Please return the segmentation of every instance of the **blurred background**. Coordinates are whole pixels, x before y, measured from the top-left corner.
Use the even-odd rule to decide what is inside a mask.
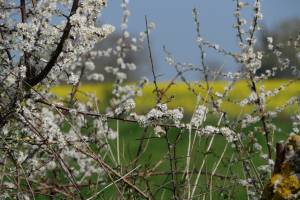
[[[233,0],[150,0],[108,0],[107,6],[102,12],[99,24],[111,24],[116,26],[116,31],[107,38],[96,45],[96,49],[104,50],[111,49],[116,49],[119,39],[124,37],[122,41],[130,46],[131,37],[138,38],[140,34],[146,30],[145,15],[149,22],[154,22],[155,26],[150,35],[150,41],[153,57],[155,72],[161,85],[160,89],[167,88],[167,82],[173,78],[177,73],[173,66],[169,66],[165,61],[166,54],[163,47],[175,57],[177,62],[199,66],[201,61],[201,56],[197,43],[197,32],[192,12],[194,8],[199,11],[200,31],[204,40],[217,45],[230,52],[240,52],[238,37],[234,26],[236,19],[234,15],[237,1]],[[263,17],[260,26],[261,30],[257,32],[255,49],[263,52],[262,67],[256,73],[262,73],[267,69],[278,65],[273,53],[268,50],[266,37],[272,37],[275,44],[282,43],[286,44],[291,38],[295,38],[300,32],[300,0],[261,0]],[[144,41],[142,51],[126,51],[125,63],[134,63],[138,70],[127,72],[128,81],[133,82],[145,76],[152,82],[151,65],[147,45]],[[104,109],[111,97],[112,84],[115,75],[105,73],[105,84],[98,80],[94,81],[86,79],[82,80],[81,92],[92,92],[104,102],[102,108]],[[189,113],[193,112],[196,99],[193,93],[187,90],[185,84],[176,84],[168,94],[173,100],[169,103],[171,108],[182,106]],[[242,69],[232,58],[218,54],[215,50],[206,48],[206,65],[213,69],[221,69],[225,72],[233,72]],[[298,81],[268,103],[269,108],[274,108],[287,102],[291,97],[299,96],[300,81]],[[137,108],[144,111],[156,105],[155,99],[154,86],[149,84],[143,90],[144,97],[137,97]],[[101,55],[95,61],[96,72],[102,73],[107,66],[118,66],[118,55],[107,53],[107,55]],[[233,100],[241,100],[247,97],[250,91],[246,81],[240,80],[229,95]],[[266,89],[276,89],[286,81],[278,79],[291,79],[291,71],[285,70],[275,75],[274,80],[266,82]],[[281,50],[284,58],[288,58],[291,62],[291,66],[300,66],[300,55],[292,46],[284,46]],[[130,13],[128,27],[131,36],[125,37],[121,29],[123,9],[120,5],[124,2],[129,2]],[[253,9],[254,0],[242,0],[248,5],[240,11],[243,17],[247,22],[243,30],[248,31],[254,14]],[[65,98],[70,92],[73,87],[61,84],[51,90]],[[233,116],[241,110],[234,102],[227,102],[227,109]],[[188,80],[201,80],[203,75],[199,72],[191,71],[190,74],[184,74]],[[213,88],[218,92],[224,91],[225,82],[217,81],[213,83]],[[82,94],[77,99],[83,99],[88,95]],[[62,19],[58,17],[53,19],[54,23]],[[207,91],[199,91],[204,97]],[[14,17],[18,19],[20,17],[18,12]]]
[[[178,62],[200,65],[200,54],[196,41],[197,35],[192,13],[193,7],[198,10],[202,36],[205,40],[218,45],[228,51],[239,52],[239,44],[236,31],[233,27],[235,20],[234,14],[236,7],[236,1],[202,0],[191,0],[182,2],[178,0],[151,1],[141,0],[130,0],[129,5],[130,12],[128,28],[131,37],[138,38],[140,33],[146,31],[145,16],[147,16],[149,22],[155,22],[155,29],[151,31],[150,38],[155,70],[161,88],[166,87],[167,81],[172,79],[175,75],[176,71],[173,66],[169,66],[165,61],[164,45],[170,53],[171,52]],[[300,33],[300,0],[262,0],[263,19],[260,21],[261,29],[256,35],[257,41],[255,49],[265,52],[262,62],[262,68],[256,73],[260,73],[277,65],[277,61],[267,47],[266,37],[273,37],[274,43],[285,43]],[[118,40],[122,37],[121,27],[123,10],[121,6],[122,0],[110,0],[102,13],[100,24],[112,24],[116,26],[115,32],[96,46],[97,49],[105,50],[111,47],[115,48]],[[152,83],[151,65],[147,45],[144,41],[143,50],[135,51],[128,51],[124,60],[127,64],[132,62],[136,64],[137,70],[131,71],[127,74],[129,82],[138,80],[145,75]],[[167,93],[174,99],[168,105],[172,108],[182,106],[188,114],[193,112],[196,99],[186,88],[185,84],[177,84]],[[205,49],[207,54],[206,63],[210,68],[217,69],[221,68],[226,72],[238,71],[241,67],[232,58],[223,56],[210,49]],[[90,85],[82,84],[82,91],[94,92],[107,106],[114,77],[104,72],[106,85],[99,82],[94,82]],[[296,82],[278,95],[268,103],[269,109],[274,109],[278,106],[284,104],[293,96],[299,96],[300,82]],[[151,84],[143,89],[143,97],[137,97],[137,111],[145,111],[155,105],[155,94]],[[241,100],[247,97],[250,91],[246,81],[239,81],[229,96],[235,100]],[[276,75],[272,80],[265,83],[266,89],[276,89],[286,81],[278,79],[291,79],[291,71],[285,70]],[[117,56],[101,56],[95,60],[96,71],[103,73],[105,66],[117,66]],[[299,59],[300,57],[292,47],[283,47],[283,57],[290,59],[291,65],[300,66]],[[244,29],[246,32],[251,23],[254,0],[245,0],[249,5],[242,10],[242,18],[246,19],[247,23]],[[242,109],[233,102],[227,102],[222,105],[230,115],[234,116]],[[193,71],[184,75],[190,80],[199,80],[203,78],[201,73]],[[54,89],[55,93],[65,97],[71,88],[65,88],[61,86]],[[224,90],[225,81],[213,82],[214,89],[220,93]],[[286,114],[291,112],[295,108],[291,106]],[[246,112],[250,112],[251,108],[244,108]],[[199,91],[204,95],[207,91]],[[84,100],[83,96],[78,98]]]
[[[155,65],[160,81],[168,80],[175,75],[175,71],[164,60],[163,44],[172,53],[179,62],[186,63],[199,64],[200,60],[199,52],[196,42],[196,33],[192,13],[193,8],[198,9],[200,16],[200,23],[202,36],[206,40],[218,44],[226,50],[235,52],[239,50],[239,46],[236,35],[236,30],[232,27],[235,21],[234,14],[236,1],[202,0],[191,0],[187,1],[171,0],[153,0],[149,1],[145,0],[130,0],[129,5],[130,13],[128,30],[131,34],[136,35],[145,30],[145,16],[147,16],[149,21],[154,22],[156,26],[155,30],[151,32],[151,46]],[[299,33],[300,27],[300,0],[264,0],[262,3],[263,20],[261,22],[262,29],[257,36],[257,48],[267,53],[265,36],[273,36],[275,42],[283,42]],[[211,50],[207,50],[207,62],[210,67],[214,68],[218,68],[222,67],[224,71],[234,71],[238,70],[240,66],[235,63],[233,59],[221,56]],[[121,24],[122,15],[121,0],[111,0],[102,14],[101,23],[107,23],[117,25]],[[141,74],[146,75],[151,81],[150,66],[147,48],[143,51],[134,55],[130,55],[129,60],[134,60],[137,64],[138,70],[128,78],[133,80]],[[245,26],[249,26],[251,22],[253,1],[248,0],[249,6],[242,10],[242,17],[250,21]],[[294,49],[285,49],[284,54],[291,59],[292,64],[299,64],[299,60],[296,55]],[[118,31],[105,42],[97,48],[105,48],[120,35],[120,27],[116,27]],[[268,56],[263,59],[263,70],[276,64],[272,56]],[[202,74],[193,73],[186,76],[192,80],[199,80]],[[113,64],[108,60],[104,61],[98,60],[98,64],[102,65]],[[279,74],[280,79],[289,77],[289,72]]]

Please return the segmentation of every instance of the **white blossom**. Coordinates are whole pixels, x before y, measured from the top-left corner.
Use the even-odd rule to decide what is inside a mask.
[[[236,133],[227,127],[224,127],[220,128],[220,130],[221,134],[225,137],[228,142],[238,141],[237,140],[238,138],[236,137],[238,137]]]
[[[208,111],[207,107],[206,107],[202,105],[198,106],[193,115],[191,121],[191,125],[197,127],[201,126],[204,121],[206,120],[206,116]]]
[[[75,74],[72,73],[69,77],[68,82],[73,85],[74,85],[78,82],[79,78],[79,76]]]

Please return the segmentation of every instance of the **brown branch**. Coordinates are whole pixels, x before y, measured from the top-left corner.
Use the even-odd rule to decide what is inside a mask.
[[[9,61],[12,61],[12,57],[10,52],[8,48],[5,48],[4,50],[6,53],[8,57]],[[2,29],[0,29],[0,36],[1,40],[4,40],[5,39],[3,33],[2,34]]]
[[[166,127],[165,129],[166,133],[165,137],[167,145],[168,151],[168,158],[170,166],[172,182],[172,187],[173,197],[175,200],[179,200],[180,198],[178,187],[178,183],[176,173],[177,173],[176,164],[176,155],[175,150],[174,150],[176,145],[171,143],[168,137],[168,131]]]
[[[22,23],[25,23],[26,21],[26,1],[24,0],[20,0],[20,4],[21,18]]]
[[[106,163],[98,156],[94,154],[89,153],[85,151],[82,151],[84,150],[75,146],[76,150],[80,152],[85,155],[86,155],[93,159],[100,164],[100,166],[104,169],[109,173],[113,175],[118,177],[121,180],[127,185],[134,190],[140,195],[144,198],[146,199],[150,199],[143,191],[130,181],[127,178],[127,176],[124,177],[124,176],[120,174],[112,168]]]
[[[48,145],[48,147],[51,152],[55,157],[59,164],[65,172],[67,176],[71,182],[74,186],[74,187],[77,191],[80,198],[80,199],[84,199],[83,198],[75,178],[70,167],[69,167],[65,161],[51,146],[52,145]],[[47,141],[46,139],[36,128],[26,117],[26,116],[22,114],[23,118],[24,118],[25,122],[28,126],[36,135],[42,139],[42,140]]]
[[[88,112],[81,111],[77,111],[77,114],[89,116],[94,117],[105,118],[113,120],[118,120],[126,122],[134,123],[138,123],[139,122],[135,119],[131,119],[123,118],[118,116],[114,117],[115,116],[109,116],[104,114]],[[73,109],[59,105],[52,104],[43,100],[40,99],[35,102],[41,103],[48,106],[53,107],[54,107],[67,113],[68,113]],[[157,123],[154,125],[158,126],[171,128],[184,129],[189,130],[189,128],[183,125],[179,127],[177,126],[179,125],[164,123]],[[192,127],[191,130],[195,131],[199,131],[199,132],[203,131],[203,129]],[[152,137],[147,137],[149,138],[143,138],[145,139],[149,139]],[[156,138],[155,136],[154,138]]]
[[[255,102],[258,107],[261,117],[261,121],[265,135],[267,145],[268,153],[268,158],[271,159],[272,159],[272,145],[270,139],[271,133],[269,129],[268,130],[267,121],[267,117],[265,113],[265,110],[262,104],[259,93],[257,89],[257,86],[254,80],[254,79],[253,75],[251,71],[249,71],[250,75],[251,89],[257,95],[257,99],[256,102]]]
[[[29,62],[30,54],[26,51],[24,51],[24,64],[26,68],[26,77],[31,78],[32,78],[33,74],[33,70]],[[27,16],[26,13],[26,1],[24,0],[20,0],[20,7],[21,17],[21,21],[22,23],[26,23]],[[25,39],[25,36],[23,36],[23,39]],[[21,62],[20,63],[21,65]]]
[[[241,25],[242,23],[240,17],[240,16],[235,15],[236,17],[237,27],[238,37],[241,43],[245,42],[244,41],[243,38],[243,34],[241,29]],[[240,4],[240,1],[238,0],[236,2],[236,13],[240,13],[241,8],[239,4]]]
[[[153,82],[155,86],[155,90],[157,99],[157,103],[160,103],[161,97],[160,91],[158,87],[157,81],[157,77],[155,73],[154,66],[154,64],[151,50],[150,41],[149,32],[147,16],[145,16],[146,32],[148,48],[150,61],[151,63],[151,69],[153,77]]]
[[[68,19],[67,23],[63,31],[62,37],[61,38],[56,48],[52,54],[50,59],[44,69],[36,76],[32,78],[28,78],[27,76],[27,80],[25,80],[31,87],[34,86],[39,83],[44,79],[45,79],[53,67],[56,63],[63,49],[64,44],[68,37],[72,26],[70,22],[70,17],[75,14],[77,9],[79,5],[79,0],[74,0],[73,3]]]
[[[146,177],[155,176],[169,176],[174,172],[167,172],[161,171],[163,172],[159,172],[149,171],[151,172],[146,172],[134,173],[129,176],[133,176]],[[223,179],[232,178],[233,180],[237,180],[240,178],[236,177],[231,177],[216,173],[212,175],[216,178]],[[198,174],[199,172],[199,171],[195,169],[196,170],[190,171],[189,170],[189,174]],[[213,174],[210,172],[201,172],[201,175],[211,175]],[[176,172],[177,175],[182,174],[180,175],[187,173],[184,171],[176,171]]]
[[[31,0],[32,4],[32,7],[36,7],[36,0]]]
[[[80,83],[84,74],[85,69],[85,65],[83,64],[81,68],[81,69],[78,81],[77,82],[74,86],[73,84],[72,90],[70,95],[70,99],[69,104],[70,106],[74,106],[72,105],[74,104],[76,100],[74,99],[76,94],[77,94]]]
[[[281,169],[281,166],[284,161],[285,157],[285,151],[284,144],[279,142],[279,143],[276,144],[276,157],[274,169],[273,174],[280,173]]]

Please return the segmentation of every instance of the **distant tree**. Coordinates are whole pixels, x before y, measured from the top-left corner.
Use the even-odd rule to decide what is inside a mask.
[[[259,45],[261,45],[257,48],[265,54],[262,59],[262,64],[261,69],[257,70],[257,74],[260,74],[271,68],[281,66],[278,60],[278,56],[274,55],[273,50],[270,50],[268,41],[266,39],[272,37],[274,48],[277,48],[282,53],[281,57],[287,61],[288,58],[290,66],[299,66],[300,64],[299,54],[293,43],[298,36],[300,32],[300,19],[292,19],[294,20],[289,20],[281,22],[275,29],[269,29],[265,28],[261,33],[259,40]],[[274,78],[285,78],[292,77],[292,68],[287,68],[274,76]]]
[[[134,81],[138,80],[142,73],[144,75],[150,72],[150,67],[147,67],[148,58],[147,52],[144,50],[146,49],[143,43],[137,42],[133,47],[134,42],[131,40],[139,40],[133,36],[127,38],[120,32],[115,32],[109,36],[106,40],[100,43],[96,44],[94,51],[95,50],[102,53],[93,60],[95,65],[95,72],[105,74],[105,80],[103,81],[109,82],[114,81],[115,77],[110,73],[106,73],[105,68],[110,66],[115,67],[119,65],[118,60],[120,51],[117,50],[120,48],[125,52],[123,58],[124,63],[132,63],[132,66],[127,67],[122,70],[127,74],[127,81]],[[120,46],[120,40],[125,40],[122,43],[123,46]],[[93,81],[89,80],[85,79],[82,81]],[[106,55],[102,52],[107,52]]]

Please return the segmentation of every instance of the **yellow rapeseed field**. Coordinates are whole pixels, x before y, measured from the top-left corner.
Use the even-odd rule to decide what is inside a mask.
[[[235,84],[227,97],[221,105],[221,108],[225,111],[227,111],[229,115],[236,115],[242,112],[249,112],[254,108],[250,106],[241,107],[237,102],[243,99],[249,95],[250,89],[246,81],[240,81]],[[184,108],[185,112],[190,113],[195,109],[195,104],[197,100],[196,96],[190,91],[184,83],[177,83],[165,94],[172,100],[167,104],[171,109],[179,106]],[[86,93],[91,93],[97,97],[103,109],[108,104],[108,100],[111,95],[110,92],[113,84],[106,83],[104,84],[83,84],[79,89],[79,91],[76,97],[79,101],[86,101],[87,99]],[[269,98],[267,102],[267,109],[273,110],[273,109],[284,104],[293,96],[300,96],[300,81],[296,81],[287,86],[285,90],[281,91],[279,95]],[[156,101],[154,89],[154,85],[150,84],[143,89],[143,96],[136,98],[137,108],[137,112],[146,112],[148,108],[152,107]],[[51,92],[56,95],[63,98],[67,97],[71,90],[71,86],[61,85],[51,89]],[[265,90],[273,90],[288,82],[288,80],[270,80],[263,83]],[[210,83],[212,92],[224,92],[224,87],[228,86],[229,83],[225,81],[216,81]],[[207,90],[196,85],[192,85],[197,93],[205,99],[207,95]],[[298,105],[294,105],[286,108],[284,112],[286,114],[298,109]],[[158,88],[162,90],[167,87],[168,83],[160,83]],[[166,101],[166,98],[162,99]]]

